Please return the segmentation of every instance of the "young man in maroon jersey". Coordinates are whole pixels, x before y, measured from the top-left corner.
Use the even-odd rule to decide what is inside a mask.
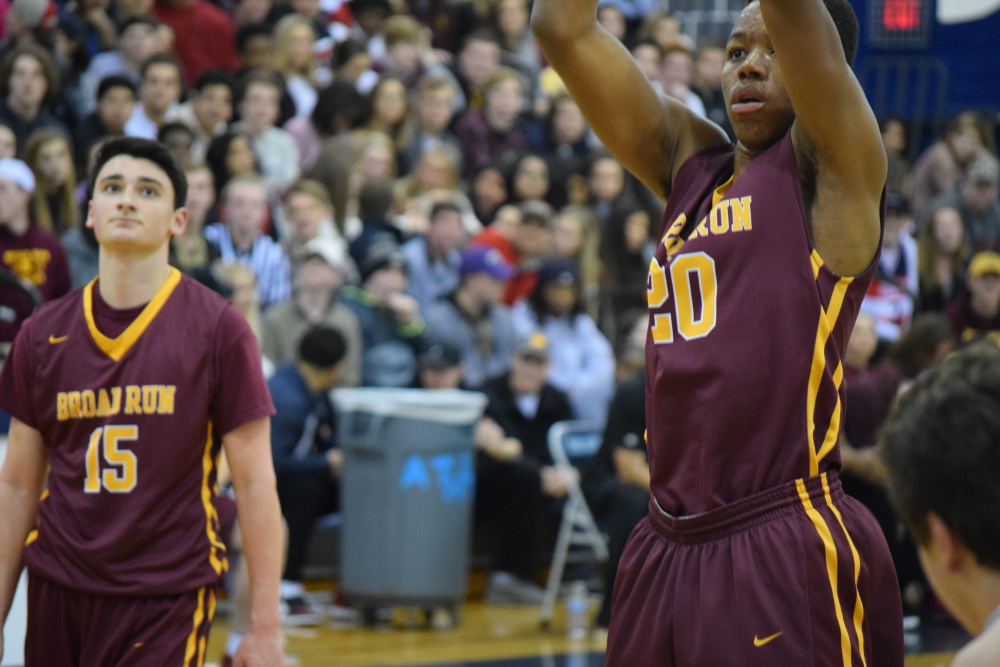
[[[227,565],[213,498],[220,447],[225,449],[231,470],[251,585],[252,622],[236,657],[235,665],[282,665],[278,591],[281,559],[280,518],[269,445],[269,417],[273,412],[254,337],[241,315],[214,293],[168,265],[169,239],[183,232],[187,222],[185,174],[162,145],[138,138],[115,138],[104,145],[96,161],[87,225],[93,227],[100,244],[100,275],[88,285],[40,308],[22,327],[0,376],[0,408],[12,415],[8,450],[0,478],[0,611],[6,618],[23,560],[29,574],[26,662],[31,665],[203,664],[218,577]]]
[[[668,204],[647,281],[648,309],[646,418],[651,484],[650,511],[632,534],[618,573],[608,644],[608,665],[903,665],[900,595],[888,550],[874,518],[840,488],[838,435],[843,422],[843,352],[862,298],[877,265],[887,161],[874,115],[850,67],[859,28],[847,0],[755,0],[747,5],[735,23],[727,45],[722,88],[737,141],[734,147],[721,129],[674,100],[657,95],[624,47],[596,23],[595,0],[536,0],[531,22],[541,45],[599,137],[619,161]]]

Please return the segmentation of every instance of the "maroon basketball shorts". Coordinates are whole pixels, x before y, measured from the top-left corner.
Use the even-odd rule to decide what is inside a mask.
[[[622,558],[615,586],[606,662],[607,666],[710,667],[745,666],[902,667],[903,661],[902,612],[896,574],[881,530],[868,510],[844,493],[835,472],[791,482],[697,516],[678,518],[666,514],[652,500],[649,514],[635,528]]]
[[[214,588],[206,587],[174,596],[142,597],[84,593],[64,587],[29,572],[28,589],[28,619],[25,646],[25,667],[122,667],[151,666],[201,667],[204,663],[207,642],[216,602]]]

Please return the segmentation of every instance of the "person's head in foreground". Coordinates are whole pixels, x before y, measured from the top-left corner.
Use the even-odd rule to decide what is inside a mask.
[[[988,339],[970,345],[946,358],[940,366],[920,377],[900,399],[883,428],[879,454],[887,467],[890,498],[918,545],[920,558],[928,579],[941,600],[968,631],[983,635],[960,653],[954,665],[1000,665],[1000,484],[996,483],[1000,465],[1000,348],[995,340]]]

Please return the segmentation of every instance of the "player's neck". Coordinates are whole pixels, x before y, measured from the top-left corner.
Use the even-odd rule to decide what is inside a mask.
[[[134,255],[123,257],[102,251],[99,260],[99,280],[98,285],[101,297],[107,304],[116,309],[125,309],[137,307],[149,302],[164,284],[170,273],[170,267],[165,258],[158,253],[139,257]]]

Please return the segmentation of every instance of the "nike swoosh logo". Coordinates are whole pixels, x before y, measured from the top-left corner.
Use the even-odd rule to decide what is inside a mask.
[[[782,632],[778,632],[762,639],[755,635],[753,642],[755,647],[761,647],[765,645],[778,637],[784,633]]]
[[[64,342],[68,339],[68,335],[60,336],[59,337],[52,335],[50,335],[48,340],[50,344],[55,345]]]

